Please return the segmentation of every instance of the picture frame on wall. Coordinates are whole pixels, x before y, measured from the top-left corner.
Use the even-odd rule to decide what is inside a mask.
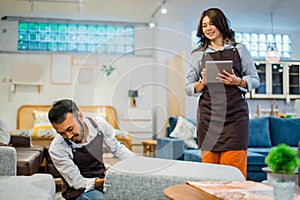
[[[54,84],[71,84],[72,82],[72,74],[71,59],[71,55],[63,54],[52,54],[51,59],[51,82]]]
[[[81,68],[79,69],[78,80],[79,84],[93,84],[93,69],[91,68]]]

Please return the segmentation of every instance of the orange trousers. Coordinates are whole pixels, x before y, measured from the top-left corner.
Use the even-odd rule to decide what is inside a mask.
[[[207,163],[220,164],[233,166],[237,168],[241,171],[245,178],[247,178],[247,150],[235,150],[220,152],[205,151],[201,150],[202,156],[202,162]]]

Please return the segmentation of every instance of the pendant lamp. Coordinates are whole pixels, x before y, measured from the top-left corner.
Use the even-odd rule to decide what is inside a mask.
[[[268,41],[266,55],[266,61],[270,63],[275,63],[280,61],[280,54],[276,45],[276,42],[274,37],[273,36],[273,40],[272,41]],[[271,12],[271,19],[272,35],[274,36],[273,28],[273,12]]]

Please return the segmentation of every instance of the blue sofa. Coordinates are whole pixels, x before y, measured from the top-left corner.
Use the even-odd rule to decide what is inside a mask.
[[[272,147],[282,143],[284,143],[298,150],[298,141],[300,141],[300,118],[290,119],[271,117],[250,119],[249,126],[249,139],[247,163],[247,179],[260,182],[267,179],[267,174],[261,170],[266,167],[265,158]],[[166,138],[157,138],[157,151],[156,155],[158,158],[202,162],[201,154],[199,149],[186,149],[183,140],[169,137],[170,133],[172,132],[176,125],[178,117],[171,116],[169,119],[169,125],[166,130]]]

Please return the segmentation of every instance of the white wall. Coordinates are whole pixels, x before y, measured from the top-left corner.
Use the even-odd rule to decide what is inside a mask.
[[[78,72],[81,67],[77,66],[72,66],[72,84],[52,84],[50,76],[51,64],[51,56],[42,54],[0,54],[0,81],[0,92],[1,96],[0,101],[0,114],[6,117],[10,127],[15,128],[16,122],[16,117],[17,109],[22,105],[26,104],[51,105],[54,100],[65,98],[72,98],[80,105],[112,105],[116,108],[118,112],[122,111],[128,107],[128,90],[132,88],[138,88],[140,94],[137,100],[137,105],[149,107],[152,102],[152,87],[142,87],[143,83],[151,81],[152,61],[152,57],[142,57],[126,56],[116,60],[112,65],[118,69],[108,77],[102,72],[100,67],[94,66],[89,68],[93,70],[93,84],[79,84],[78,77]],[[18,62],[33,62],[42,64],[44,81],[39,95],[36,86],[29,86],[17,85],[15,94],[9,90],[11,84],[7,80],[11,79],[12,71],[12,65]],[[109,62],[112,58],[111,56],[99,56],[99,60],[105,64]]]
[[[62,98],[72,98],[77,101],[80,105],[102,104],[107,104],[115,106],[119,114],[129,109],[127,93],[128,89],[139,89],[139,97],[136,99],[138,107],[146,108],[156,116],[154,130],[154,134],[160,134],[164,131],[162,129],[167,119],[166,112],[167,114],[167,63],[169,58],[183,51],[186,51],[186,70],[188,69],[191,49],[190,32],[196,29],[197,24],[175,19],[162,19],[158,21],[158,27],[154,29],[144,28],[137,30],[136,39],[136,55],[132,56],[123,56],[117,59],[116,56],[94,55],[98,56],[101,63],[106,64],[114,60],[113,66],[117,68],[116,72],[109,77],[105,77],[101,72],[100,68],[94,67],[94,81],[92,85],[80,85],[76,78],[79,67],[73,67],[73,81],[71,85],[55,85],[51,83],[50,76],[50,66],[51,54],[28,54],[0,53],[0,114],[6,117],[10,127],[15,128],[17,110],[21,105],[28,104],[51,104],[54,100]],[[39,95],[35,86],[18,86],[15,95],[9,91],[9,83],[8,81],[11,77],[13,64],[20,61],[37,62],[42,64],[44,71],[44,82]],[[186,113],[186,117],[195,118],[197,103],[197,99],[192,97],[187,97],[185,103]],[[300,56],[299,33],[291,33],[293,41],[292,47],[293,51],[293,59],[300,60]],[[251,110],[255,111],[257,100],[252,103],[250,101]],[[287,105],[283,104],[289,110],[293,104]],[[235,28],[236,31],[248,31]],[[266,106],[268,101],[262,101]]]

